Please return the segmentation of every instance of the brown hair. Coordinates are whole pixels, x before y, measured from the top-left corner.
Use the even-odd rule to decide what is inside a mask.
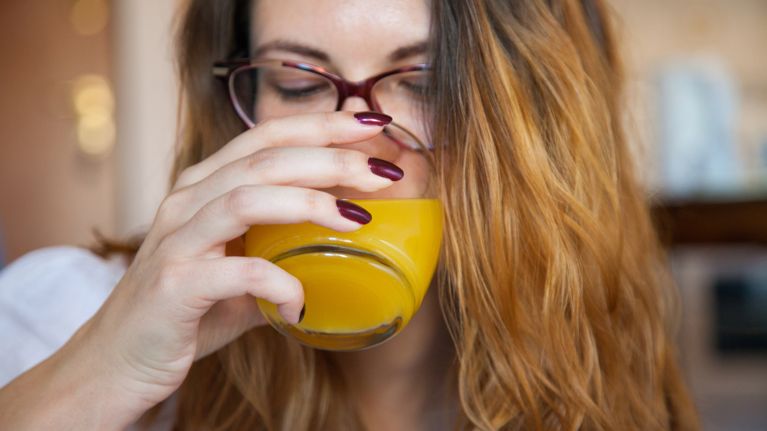
[[[677,310],[674,288],[648,215],[645,197],[636,182],[622,126],[622,70],[607,8],[602,0],[432,1],[432,62],[434,69],[431,138],[437,144],[435,173],[446,212],[446,229],[439,284],[443,312],[456,348],[456,379],[462,428],[505,429],[685,430],[698,428],[695,412],[677,367],[673,338]],[[330,354],[305,348],[265,327],[250,331],[220,351],[195,363],[178,394],[177,427],[181,429],[359,429],[363,427]],[[242,130],[230,107],[223,84],[210,78],[213,61],[247,53],[249,0],[189,0],[179,30],[179,70],[184,92],[183,135],[173,175],[212,154]]]

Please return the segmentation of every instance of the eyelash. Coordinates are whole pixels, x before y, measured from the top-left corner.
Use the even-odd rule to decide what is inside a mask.
[[[274,85],[273,88],[279,93],[282,98],[287,99],[297,99],[307,97],[318,93],[324,89],[325,85],[321,84],[308,87],[303,87],[294,89],[282,87],[278,85]]]

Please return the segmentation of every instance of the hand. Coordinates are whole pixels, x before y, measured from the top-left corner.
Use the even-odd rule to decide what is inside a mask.
[[[393,180],[372,173],[368,155],[351,149],[327,148],[331,143],[351,143],[369,139],[381,132],[384,123],[365,125],[348,111],[289,117],[267,121],[237,137],[207,159],[185,170],[161,205],[145,240],[128,270],[98,313],[74,336],[71,349],[83,357],[99,357],[98,361],[89,360],[122,391],[122,397],[135,418],[168,396],[180,386],[194,360],[218,349],[255,325],[265,323],[253,298],[263,298],[275,304],[286,321],[297,322],[303,305],[303,292],[299,280],[264,259],[225,255],[226,243],[243,235],[251,225],[310,222],[343,232],[357,230],[361,224],[343,216],[333,195],[314,189],[342,186],[368,192],[379,190],[391,185]]]

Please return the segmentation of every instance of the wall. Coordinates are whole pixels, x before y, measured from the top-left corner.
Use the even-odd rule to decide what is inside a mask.
[[[75,0],[69,1],[37,0],[33,2],[0,2],[0,52],[4,67],[0,68],[0,145],[3,151],[0,160],[0,245],[8,262],[35,248],[61,244],[88,245],[93,243],[92,229],[97,229],[108,236],[125,237],[148,229],[157,206],[166,192],[176,130],[177,87],[172,62],[172,29],[176,2],[145,0]],[[111,81],[116,100],[116,145],[100,156],[88,156],[78,146],[77,131],[78,117],[73,106],[72,91],[77,78],[85,74],[102,74]],[[73,9],[78,3],[96,6],[100,4],[111,6],[110,22],[97,33],[85,36],[76,32],[71,19]]]
[[[108,234],[113,232],[115,224],[114,185],[115,162],[113,154],[95,158],[86,156],[77,150],[76,117],[71,101],[71,90],[75,79],[82,74],[97,73],[109,76],[111,72],[111,45],[107,30],[91,36],[77,35],[69,23],[70,3],[54,0],[0,1],[0,80],[0,182],[0,230],[4,239],[7,260],[11,260],[32,249],[53,244],[88,244],[92,239],[91,230],[97,228]]]
[[[738,156],[744,172],[757,169],[756,163],[767,151],[767,120],[767,2],[762,0],[612,0],[613,5],[622,18],[619,30],[626,43],[625,55],[629,65],[630,89],[635,117],[634,138],[641,154],[640,171],[653,192],[662,194],[663,184],[659,168],[661,150],[656,130],[659,121],[656,83],[659,71],[669,63],[692,59],[717,63],[730,74],[738,95],[734,135]],[[678,248],[670,251],[672,266],[679,285],[683,308],[683,317],[679,334],[682,370],[687,377],[706,430],[746,431],[767,429],[767,359],[762,355],[722,355],[714,349],[714,325],[712,285],[717,275],[725,271],[746,273],[747,269],[762,268],[767,260],[767,248],[743,245],[736,247],[711,246]],[[762,179],[753,171],[750,182],[744,184],[744,193],[758,181],[762,182],[760,194],[764,195],[765,176],[762,170]]]
[[[762,0],[612,0],[610,2],[620,17],[619,32],[625,43],[625,56],[628,66],[630,98],[634,110],[635,140],[642,162],[641,172],[651,189],[658,190],[663,188],[659,165],[660,151],[656,132],[658,103],[656,85],[659,71],[670,63],[693,60],[720,65],[732,78],[737,95],[736,121],[734,133],[737,156],[745,175],[742,187],[763,193],[767,192],[767,57],[764,46],[767,41],[767,2]]]
[[[176,116],[178,92],[173,63],[172,30],[176,1],[139,0],[114,0],[116,88],[118,104],[117,121],[118,125],[117,168],[117,209],[116,230],[119,235],[130,235],[144,231],[149,227],[156,209],[166,192],[176,133]]]

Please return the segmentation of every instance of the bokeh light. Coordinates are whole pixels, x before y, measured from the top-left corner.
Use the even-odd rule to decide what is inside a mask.
[[[77,33],[84,36],[91,36],[100,33],[106,28],[109,17],[109,7],[107,1],[103,0],[75,0],[70,11],[70,21],[72,26]]]
[[[112,150],[115,140],[114,107],[114,97],[108,80],[103,76],[90,74],[79,77],[74,83],[72,91],[72,103],[77,116],[77,131],[78,147],[80,151],[87,155],[96,157],[106,155]]]

